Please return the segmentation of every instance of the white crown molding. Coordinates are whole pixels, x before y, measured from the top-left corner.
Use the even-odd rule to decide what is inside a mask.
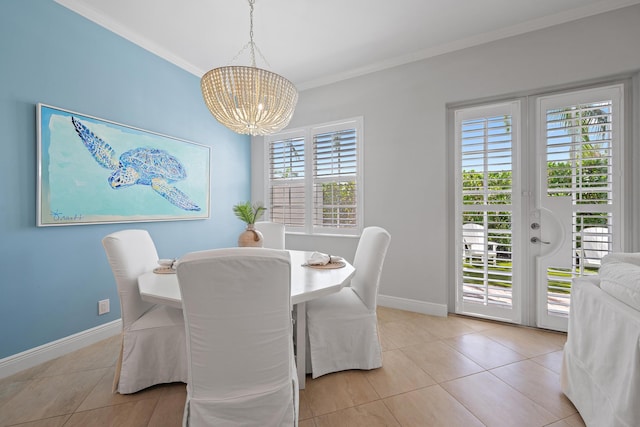
[[[57,3],[71,10],[129,41],[158,56],[194,75],[200,78],[205,73],[194,65],[166,49],[132,30],[121,25],[117,22],[90,7],[90,2],[83,0],[53,0]]]
[[[622,0],[604,1],[544,17],[448,43],[386,60],[317,79],[298,83],[294,82],[299,91],[326,85],[436,56],[510,37],[515,36],[626,7],[640,4],[640,0]],[[196,76],[200,77],[208,70],[203,70],[135,32],[115,22],[106,16],[94,10],[89,6],[91,2],[86,0],[55,0],[56,2],[107,29]]]
[[[330,84],[356,77],[426,59],[440,55],[523,34],[539,30],[603,13],[629,6],[640,4],[640,0],[620,0],[611,2],[602,2],[541,18],[493,31],[477,35],[394,58],[342,73],[338,73],[323,78],[301,83],[295,86],[300,90],[305,90]]]

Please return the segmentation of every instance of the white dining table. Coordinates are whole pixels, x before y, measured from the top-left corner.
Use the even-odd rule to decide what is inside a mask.
[[[339,268],[316,268],[303,265],[313,252],[308,251],[288,250],[291,258],[291,300],[296,316],[296,361],[300,388],[305,389],[306,367],[306,302],[327,295],[337,292],[348,283],[355,273],[355,268],[349,263],[345,261],[346,266]],[[138,285],[141,298],[148,302],[182,308],[181,294],[176,274],[160,274],[152,272],[147,272],[138,277]]]

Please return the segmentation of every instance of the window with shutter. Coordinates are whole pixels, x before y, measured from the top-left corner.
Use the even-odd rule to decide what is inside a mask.
[[[352,229],[357,228],[357,204],[356,196],[357,192],[356,169],[357,164],[356,147],[357,136],[355,128],[346,130],[316,134],[313,137],[314,156],[313,181],[314,194],[313,198],[314,212],[313,221],[314,227],[327,228]]]
[[[362,228],[362,189],[361,170],[362,118],[348,120],[303,128],[269,136],[265,138],[269,151],[266,171],[267,175],[268,215],[271,221],[285,223],[287,231],[314,234],[358,234]]]
[[[281,223],[293,227],[304,227],[305,221],[305,144],[303,135],[274,141],[269,144],[269,181],[270,185],[268,213],[271,221]]]

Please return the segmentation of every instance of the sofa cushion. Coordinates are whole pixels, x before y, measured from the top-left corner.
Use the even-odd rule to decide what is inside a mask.
[[[615,298],[640,311],[640,265],[625,262],[611,261],[602,265],[599,271],[601,289],[611,295]]]

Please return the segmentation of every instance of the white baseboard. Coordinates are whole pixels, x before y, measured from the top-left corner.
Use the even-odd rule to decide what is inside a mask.
[[[121,318],[113,321],[69,336],[25,351],[5,358],[0,359],[0,379],[69,353],[120,333],[122,328]],[[439,304],[384,295],[378,295],[377,305],[436,316],[447,316],[447,305]]]
[[[378,305],[386,307],[409,311],[430,315],[446,317],[448,313],[447,304],[438,304],[415,300],[383,295],[378,295],[377,300]]]
[[[17,354],[0,359],[0,379],[7,377],[21,371],[69,353],[107,338],[120,334],[122,327],[121,318],[108,323],[83,331],[37,347],[33,348]]]

